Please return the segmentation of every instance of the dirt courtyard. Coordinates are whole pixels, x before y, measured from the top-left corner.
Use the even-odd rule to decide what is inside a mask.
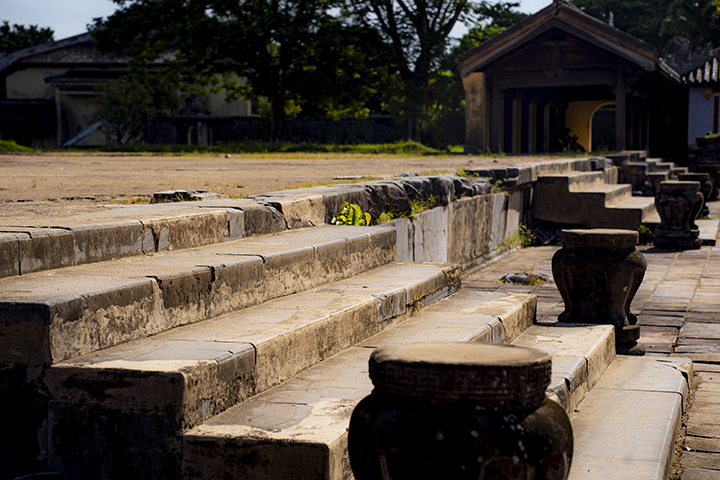
[[[242,197],[295,187],[337,182],[337,177],[354,177],[391,178],[403,172],[423,174],[455,173],[457,168],[495,167],[550,158],[546,157],[524,157],[430,156],[408,157],[381,155],[301,154],[177,156],[103,154],[90,153],[43,153],[39,154],[0,154],[0,220],[6,221],[30,220],[34,218],[64,216],[114,207],[139,201],[147,201],[154,192],[173,189],[205,190],[235,197]]]

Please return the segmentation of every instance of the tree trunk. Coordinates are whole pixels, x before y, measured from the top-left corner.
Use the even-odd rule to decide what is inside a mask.
[[[271,99],[271,124],[270,139],[271,143],[279,143],[284,139],[285,115],[285,99],[284,94],[276,94]]]
[[[407,140],[411,141],[415,141],[421,144],[421,134],[418,126],[419,120],[417,116],[413,114],[409,114],[407,118]]]

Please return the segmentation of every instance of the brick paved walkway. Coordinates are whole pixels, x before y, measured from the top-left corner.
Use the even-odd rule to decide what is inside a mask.
[[[669,251],[656,249],[651,246],[639,246],[648,261],[648,269],[630,310],[638,315],[641,332],[640,342],[646,346],[649,355],[689,357],[694,363],[694,400],[688,412],[686,441],[679,462],[683,480],[720,480],[720,246],[691,251]],[[535,286],[504,285],[497,280],[508,272],[528,272],[551,275],[551,257],[559,247],[536,247],[521,250],[465,278],[463,288],[512,293],[532,293],[538,296],[537,323],[554,323],[563,309],[562,299],[554,283]],[[720,201],[710,205],[716,219],[720,214]]]

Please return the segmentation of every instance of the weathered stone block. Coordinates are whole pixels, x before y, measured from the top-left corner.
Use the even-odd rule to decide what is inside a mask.
[[[75,265],[90,263],[143,254],[144,253],[143,244],[145,232],[143,226],[140,221],[128,221],[108,224],[77,226],[70,227],[74,238],[75,258]]]
[[[28,234],[4,232],[0,232],[0,278],[12,276],[16,276],[20,274],[20,243],[21,239],[26,241],[30,238]]]
[[[29,229],[23,233],[28,233],[29,238],[20,238],[20,271],[22,275],[38,271],[73,266],[75,259],[74,239],[71,232],[63,229],[51,229]]]

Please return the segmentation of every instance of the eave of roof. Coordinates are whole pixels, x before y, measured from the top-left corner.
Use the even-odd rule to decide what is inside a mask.
[[[661,66],[656,49],[645,42],[606,24],[584,13],[575,6],[564,0],[555,0],[552,4],[464,54],[458,58],[458,68],[462,77],[479,70],[541,34],[553,28],[557,28],[577,37],[588,39],[595,45],[639,66],[649,72],[659,70],[677,81],[677,74],[671,69],[671,73]]]
[[[54,42],[17,51],[0,59],[0,73],[29,66],[64,67],[110,67],[127,66],[130,59],[127,55],[121,52],[100,52],[91,33],[90,32]],[[151,65],[156,66],[161,65],[170,60],[173,54],[167,53]]]

